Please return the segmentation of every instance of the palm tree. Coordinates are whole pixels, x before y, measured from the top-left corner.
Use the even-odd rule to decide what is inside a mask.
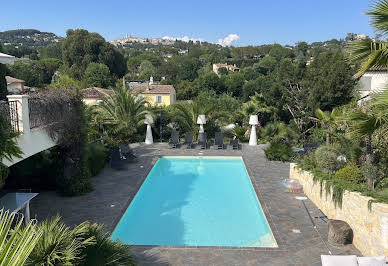
[[[183,102],[185,103],[177,103],[172,106],[173,118],[174,122],[175,122],[179,125],[181,129],[186,131],[190,131],[196,134],[197,130],[197,118],[199,114],[203,114],[207,116],[209,121],[211,119],[210,117],[215,108],[213,104],[202,103],[196,100],[191,103]]]
[[[359,78],[367,71],[372,68],[377,70],[386,69],[388,66],[388,42],[384,41],[366,39],[366,40],[355,41],[351,42],[348,48],[349,54],[350,52],[349,59],[353,62],[362,64],[358,72],[356,73],[355,78]],[[372,26],[375,27],[376,31],[381,33],[385,36],[388,32],[388,0],[379,0],[374,3],[370,11],[365,13],[370,16]]]
[[[330,112],[325,112],[320,109],[316,109],[316,117],[311,117],[312,120],[321,123],[322,127],[326,130],[326,145],[330,145],[331,141],[331,137],[334,133],[337,126],[340,118],[343,112],[339,109],[335,108]]]
[[[364,105],[363,108],[359,108],[348,115],[346,119],[349,122],[350,134],[356,137],[365,138],[366,158],[366,164],[372,164],[373,160],[372,139],[372,135],[376,132],[380,130],[385,131],[382,133],[388,133],[388,90],[385,91],[374,96],[369,104],[370,105]],[[368,179],[368,183],[371,187],[373,184],[373,180]]]
[[[50,220],[43,221],[38,227],[39,230],[42,235],[30,255],[26,263],[28,265],[72,265],[77,264],[77,262],[83,259],[82,254],[82,250],[86,247],[95,243],[95,237],[87,235],[90,224],[88,221],[80,224],[73,229],[67,226],[61,221],[58,215]]]
[[[37,229],[34,221],[30,221],[26,226],[23,226],[23,219],[22,215],[15,223],[15,214],[9,215],[9,211],[0,211],[0,265],[15,266],[23,265],[26,261],[35,247],[38,241],[40,240],[42,233],[41,231]],[[14,227],[12,225],[16,223]]]
[[[107,95],[105,100],[98,106],[97,112],[103,122],[104,128],[104,135],[111,143],[126,142],[133,140],[133,136],[137,131],[138,128],[144,124],[146,114],[150,114],[154,116],[148,107],[151,105],[143,98],[139,98],[124,87],[122,88],[114,89],[112,95]]]

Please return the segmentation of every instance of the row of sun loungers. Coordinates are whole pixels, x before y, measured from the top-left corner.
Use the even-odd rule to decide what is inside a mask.
[[[199,145],[201,149],[206,149],[210,147],[211,143],[208,139],[207,134],[205,131],[204,133],[200,133],[199,132],[197,145]],[[214,147],[217,149],[225,149],[228,145],[224,143],[224,136],[222,132],[216,132],[215,134]],[[169,141],[169,146],[172,148],[176,148],[181,144],[179,136],[179,131],[173,130],[171,134],[171,137]],[[191,148],[194,146],[193,137],[193,133],[191,132],[186,132],[185,135],[183,145],[186,145],[187,148]],[[241,146],[238,140],[239,139],[234,139],[230,141],[229,145],[231,145],[233,149],[240,149]]]

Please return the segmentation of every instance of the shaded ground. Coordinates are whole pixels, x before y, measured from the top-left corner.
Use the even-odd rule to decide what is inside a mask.
[[[216,150],[210,149],[203,151],[198,149],[188,150],[184,148],[170,149],[164,144],[156,144],[152,146],[139,146],[134,149],[139,161],[135,163],[130,163],[127,170],[117,171],[107,167],[97,177],[93,178],[94,191],[85,196],[69,198],[60,197],[54,192],[44,192],[31,201],[31,216],[41,220],[59,213],[67,224],[76,225],[86,220],[99,223],[104,223],[108,231],[112,232],[115,226],[155,162],[159,155],[199,155],[238,156],[242,155],[263,208],[279,246],[275,249],[251,248],[189,247],[156,247],[134,246],[132,250],[135,257],[140,265],[320,265],[320,254],[329,254],[327,249],[313,228],[301,201],[296,200],[294,194],[283,192],[280,182],[289,176],[289,163],[268,162],[261,147],[252,147],[244,145],[242,151],[229,150]],[[360,254],[352,245],[340,248],[328,245],[333,254]],[[327,239],[327,224],[320,219],[314,218],[318,229],[326,242]],[[313,217],[321,216],[322,214],[310,200],[305,200],[306,205]],[[301,233],[294,233],[298,229]]]

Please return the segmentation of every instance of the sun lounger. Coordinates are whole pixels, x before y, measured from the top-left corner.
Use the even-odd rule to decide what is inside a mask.
[[[207,133],[205,132],[203,133],[199,133],[198,138],[198,145],[200,145],[201,149],[207,149],[208,143],[207,137]]]
[[[185,136],[185,140],[183,144],[187,145],[187,148],[192,148],[193,142],[193,132],[186,132]]]
[[[238,139],[236,138],[232,140],[231,139],[230,144],[235,151],[235,149],[238,150],[242,147],[241,146]]]
[[[179,144],[179,131],[177,131],[173,130],[171,134],[171,137],[169,141],[169,146],[172,148],[176,148]]]
[[[225,145],[224,144],[224,137],[222,132],[216,132],[215,135],[215,139],[214,143],[216,148],[219,149],[224,149]]]

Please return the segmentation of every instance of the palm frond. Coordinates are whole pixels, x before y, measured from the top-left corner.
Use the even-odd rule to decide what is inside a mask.
[[[383,34],[387,34],[388,32],[388,0],[380,0],[374,2],[370,11],[366,12],[367,15],[370,16],[371,24],[373,26],[380,32]]]
[[[15,223],[15,214],[9,215],[9,211],[5,211],[1,210],[0,213],[0,265],[14,266],[23,265],[40,239],[42,234],[42,232],[36,228],[35,221],[31,221],[25,226],[23,226],[23,217],[20,218],[16,223],[14,227],[11,226]]]
[[[354,78],[358,78],[362,76],[365,72],[371,69],[382,70],[388,68],[388,43],[379,41],[367,40],[362,40],[360,41],[355,41],[351,42],[348,46],[348,50],[349,54],[348,58],[351,62],[356,63],[361,63],[361,66],[359,70],[355,75]]]

